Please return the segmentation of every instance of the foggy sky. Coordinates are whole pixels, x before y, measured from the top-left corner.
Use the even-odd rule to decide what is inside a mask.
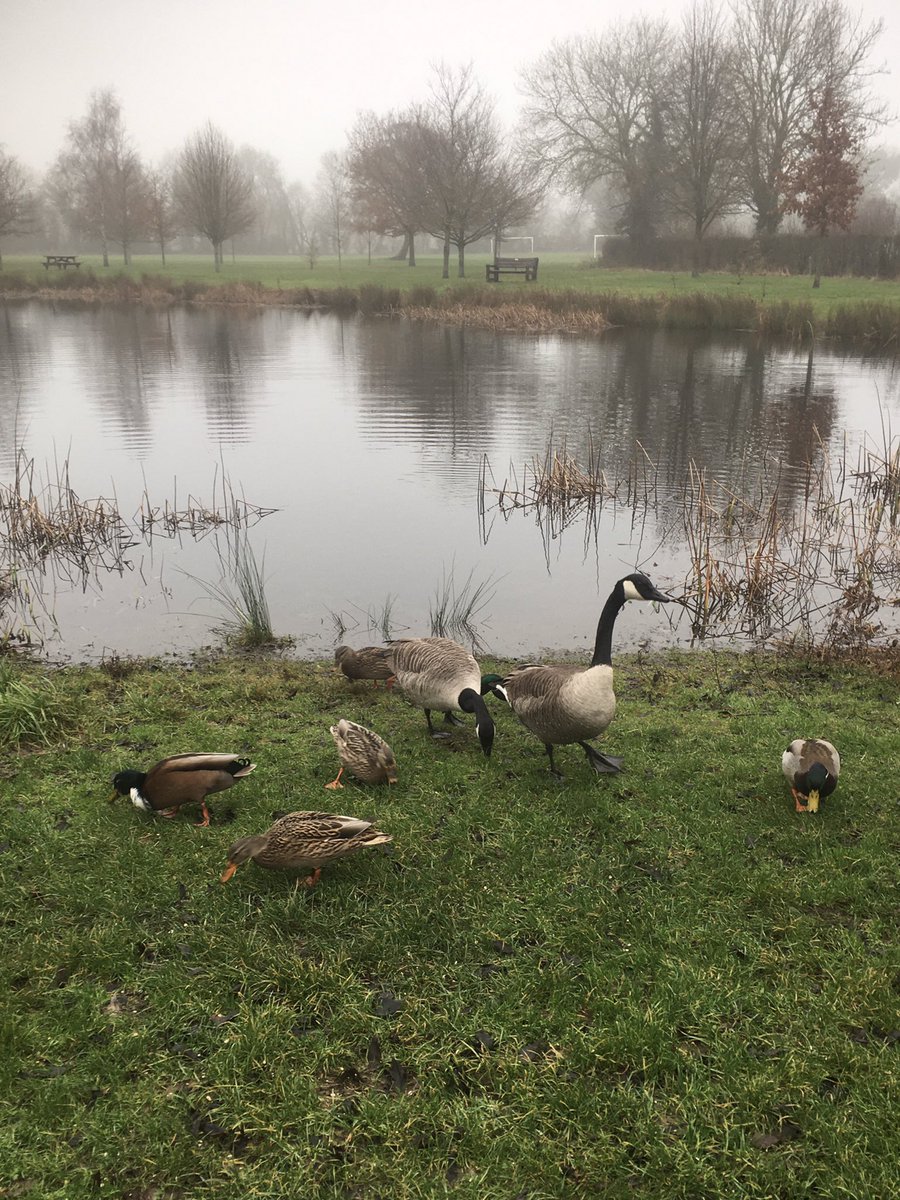
[[[27,165],[43,172],[63,147],[68,121],[85,115],[91,90],[112,87],[120,101],[126,129],[144,159],[155,164],[210,118],[237,146],[246,143],[276,156],[287,179],[311,183],[323,152],[342,149],[359,110],[383,111],[426,97],[433,64],[442,59],[453,67],[472,61],[479,82],[497,99],[500,118],[511,127],[522,99],[517,87],[522,67],[537,58],[556,39],[600,30],[613,19],[639,12],[679,19],[687,0],[651,0],[628,7],[578,0],[419,0],[124,0],[0,0],[0,144]],[[900,1],[864,0],[858,7],[868,21],[881,17],[885,27],[872,61],[879,65],[900,63]],[[875,78],[873,87],[896,118],[875,140],[900,146],[900,76],[896,72]]]

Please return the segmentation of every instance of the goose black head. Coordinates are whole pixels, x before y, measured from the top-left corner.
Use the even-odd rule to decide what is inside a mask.
[[[653,601],[663,603],[672,602],[672,598],[660,592],[646,575],[640,572],[633,572],[619,581],[622,588],[625,600],[634,600]]]

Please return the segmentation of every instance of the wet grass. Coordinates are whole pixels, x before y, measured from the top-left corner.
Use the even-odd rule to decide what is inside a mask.
[[[167,667],[130,661],[54,672],[53,686],[72,716],[68,730],[29,750],[0,747],[0,919],[3,923],[0,1188],[7,1196],[73,1200],[90,1197],[461,1197],[467,1200],[561,1197],[744,1198],[890,1196],[896,1176],[900,946],[896,898],[898,680],[862,666],[705,654],[619,661],[619,712],[603,744],[626,759],[626,774],[598,779],[574,747],[559,753],[566,784],[551,781],[542,749],[498,703],[494,757],[482,758],[470,725],[439,746],[427,737],[422,714],[383,690],[351,685],[329,665],[245,659]],[[373,852],[330,868],[316,891],[293,893],[290,879],[244,867],[226,887],[217,882],[231,840],[266,827],[276,812],[327,805],[375,819],[396,838],[390,853]],[[164,822],[107,800],[112,772],[191,747],[252,754],[258,771],[213,805],[213,826],[196,830],[189,815]],[[388,735],[401,767],[396,787],[323,792],[337,762],[327,725],[345,715]],[[789,737],[808,732],[829,736],[845,758],[840,786],[816,819],[795,813],[778,762]],[[44,673],[15,667],[35,687]]]

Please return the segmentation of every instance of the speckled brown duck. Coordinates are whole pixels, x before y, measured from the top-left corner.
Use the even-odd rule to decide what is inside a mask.
[[[220,878],[223,883],[229,881],[239,865],[253,859],[262,868],[295,872],[312,872],[301,881],[308,887],[314,886],[320,878],[322,867],[329,862],[360,850],[392,841],[392,836],[375,829],[371,822],[336,814],[300,811],[287,814],[279,819],[263,834],[239,839],[229,849],[227,865]]]
[[[325,786],[330,789],[342,788],[340,779],[345,769],[362,782],[376,784],[385,782],[391,784],[397,782],[397,763],[391,748],[381,736],[365,726],[342,718],[337,725],[330,726],[330,732],[336,744],[341,764],[337,777]]]

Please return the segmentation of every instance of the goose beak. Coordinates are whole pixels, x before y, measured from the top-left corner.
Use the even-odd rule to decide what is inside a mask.
[[[656,604],[674,602],[674,598],[663,593],[654,587],[649,598]]]
[[[220,883],[227,883],[233,876],[237,869],[237,863],[229,862],[226,867],[226,868],[220,877]]]

